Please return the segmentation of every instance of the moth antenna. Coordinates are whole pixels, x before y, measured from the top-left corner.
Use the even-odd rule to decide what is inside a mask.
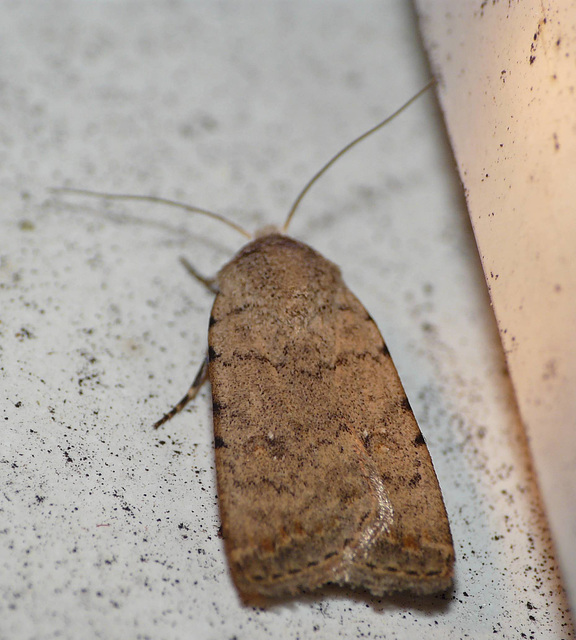
[[[393,113],[378,124],[350,142],[338,152],[318,171],[313,176],[307,183],[298,195],[291,208],[282,229],[283,233],[286,233],[289,225],[294,215],[302,200],[309,190],[317,181],[336,161],[353,147],[360,142],[383,127],[398,116],[424,93],[436,83],[435,78],[425,86]]]
[[[144,201],[162,204],[182,209],[186,211],[201,214],[224,223],[249,239],[252,239],[253,235],[236,223],[217,213],[180,202],[160,197],[152,196],[125,194],[116,194],[64,187],[50,188],[49,192],[58,193],[68,193],[114,200],[121,200]]]

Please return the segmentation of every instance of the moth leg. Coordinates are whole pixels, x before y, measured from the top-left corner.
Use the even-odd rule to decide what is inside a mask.
[[[185,408],[188,403],[194,399],[202,386],[206,381],[208,377],[208,358],[206,357],[203,361],[201,366],[189,390],[176,406],[175,406],[153,425],[154,429],[158,429],[162,425],[171,419]]]
[[[204,276],[197,271],[194,266],[189,263],[184,257],[180,257],[180,261],[181,263],[191,275],[205,286],[212,292],[216,294],[219,292],[217,285],[217,277],[208,278]]]

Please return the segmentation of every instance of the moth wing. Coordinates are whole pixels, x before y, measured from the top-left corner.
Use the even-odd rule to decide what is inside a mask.
[[[343,301],[338,320],[338,333],[341,338],[339,359],[342,365],[338,368],[335,378],[343,408],[356,430],[357,437],[362,446],[360,457],[366,460],[372,491],[378,505],[372,520],[365,522],[363,532],[358,536],[354,551],[344,564],[342,583],[364,588],[377,595],[395,591],[409,591],[422,594],[443,591],[452,585],[454,553],[448,520],[441,492],[430,455],[391,357],[377,326],[356,297],[346,288],[342,290]]]
[[[232,576],[245,601],[257,596],[280,597],[310,590],[331,582],[365,589],[375,594],[406,590],[423,594],[443,590],[451,585],[453,552],[447,517],[431,459],[381,335],[367,312],[342,282],[337,268],[307,246],[284,237],[253,242],[226,267],[229,284],[214,302],[209,339],[218,490],[224,540]],[[278,289],[265,290],[274,281],[282,282]],[[253,272],[258,281],[245,285]]]

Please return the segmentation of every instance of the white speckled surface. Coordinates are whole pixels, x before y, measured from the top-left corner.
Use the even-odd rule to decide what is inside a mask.
[[[157,208],[50,197],[46,188],[64,183],[93,189],[161,194],[226,213],[250,228],[280,221],[303,182],[339,147],[395,109],[429,79],[413,16],[405,3],[295,3],[5,3],[1,5],[0,122],[0,348],[4,419],[0,450],[0,638],[200,638],[204,639],[325,638],[571,638],[572,632],[501,351],[461,192],[432,93],[341,162],[307,198],[291,231],[341,265],[347,282],[378,322],[393,355],[434,460],[451,521],[457,556],[457,586],[446,599],[371,598],[334,589],[264,611],[242,607],[230,582],[218,530],[208,391],[160,434],[149,427],[186,390],[204,354],[210,296],[182,270],[177,257],[185,255],[204,272],[213,273],[241,244],[240,238],[212,222]]]

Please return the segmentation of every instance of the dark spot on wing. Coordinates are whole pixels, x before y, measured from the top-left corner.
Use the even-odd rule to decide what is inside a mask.
[[[419,433],[414,440],[414,445],[417,446],[425,445],[426,443],[424,438],[422,434],[420,433]]]
[[[415,473],[408,483],[410,487],[414,487],[413,488],[417,486],[421,480],[421,476],[419,473]]]

